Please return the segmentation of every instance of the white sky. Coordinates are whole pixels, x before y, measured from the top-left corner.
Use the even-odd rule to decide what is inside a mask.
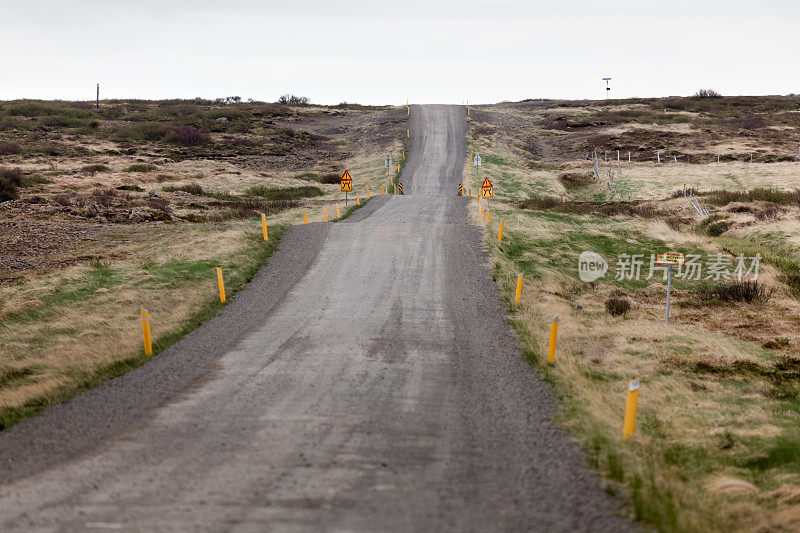
[[[800,2],[769,0],[758,2],[739,0],[606,1],[568,0],[540,2],[511,0],[409,0],[394,2],[359,0],[285,0],[280,2],[247,0],[58,0],[0,0],[0,98],[93,99],[97,81],[103,98],[214,98],[232,95],[270,101],[287,92],[308,96],[313,103],[333,104],[344,101],[368,104],[493,102],[529,98],[604,98],[603,76],[612,76],[612,97],[687,95],[707,86],[725,94],[800,94],[800,35]]]

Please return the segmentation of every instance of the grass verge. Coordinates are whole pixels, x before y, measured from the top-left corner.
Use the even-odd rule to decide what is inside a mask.
[[[520,172],[509,157],[492,158],[484,146],[482,156],[509,171],[496,173],[492,223],[477,218],[477,203],[469,204],[473,221],[487,225],[486,241],[494,266],[494,274],[526,358],[553,387],[561,405],[555,419],[582,445],[591,466],[603,474],[608,492],[624,494],[622,512],[663,531],[784,531],[800,529],[800,461],[800,433],[795,422],[800,413],[800,360],[792,349],[800,343],[793,325],[800,312],[794,284],[798,267],[785,235],[737,237],[710,235],[699,222],[670,226],[668,209],[635,202],[585,202],[545,198],[529,188],[530,199],[518,199]],[[648,254],[675,250],[707,257],[717,253],[760,255],[763,259],[758,286],[673,279],[671,326],[664,327],[665,284],[660,274],[647,278]],[[578,256],[585,250],[603,255],[613,270],[618,254],[645,254],[641,279],[618,279],[612,274],[588,284],[577,279]],[[631,442],[621,442],[626,382],[641,379],[636,435]],[[561,317],[555,364],[548,365],[546,355],[551,317]],[[520,306],[512,304],[517,273],[524,272],[525,284]],[[535,180],[550,180],[552,188],[563,182],[555,169],[546,176],[537,173]],[[503,243],[496,242],[499,218],[506,218]],[[735,201],[762,201],[761,194],[737,197]]]
[[[143,292],[158,291],[161,299],[181,293],[188,287],[210,277],[207,273],[219,262],[201,259],[193,261],[179,260],[145,263],[135,277],[127,275],[126,269],[101,265],[90,271],[82,283],[73,280],[34,306],[16,313],[4,314],[2,330],[13,330],[15,324],[40,324],[42,320],[60,313],[67,307],[83,306],[91,309],[96,289],[127,285]],[[98,364],[81,364],[58,368],[41,362],[12,367],[7,365],[0,369],[0,386],[6,389],[32,384],[45,376],[53,378],[53,384],[40,393],[26,396],[23,401],[0,406],[0,429],[5,429],[25,418],[35,416],[48,407],[65,401],[108,380],[139,367],[149,359],[140,348],[115,360]],[[225,273],[226,291],[229,297],[241,290],[265,264],[276,249],[285,230],[285,226],[270,227],[270,242],[264,243],[259,232],[247,235],[245,245],[220,263]],[[155,356],[214,316],[224,306],[213,291],[206,291],[207,295],[192,302],[191,310],[165,329],[154,324],[153,352]],[[49,336],[58,335],[78,335],[83,332],[61,328],[44,333]]]

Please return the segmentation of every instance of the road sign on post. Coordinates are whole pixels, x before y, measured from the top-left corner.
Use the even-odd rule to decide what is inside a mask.
[[[493,198],[493,185],[489,179],[485,178],[481,187],[481,197],[485,199],[489,199]]]
[[[656,265],[663,266],[668,266],[668,280],[666,306],[666,315],[665,324],[669,324],[670,299],[672,270],[673,266],[683,266],[685,263],[685,255],[678,253],[667,253],[663,254],[657,254],[656,259]]]
[[[345,170],[340,180],[341,190],[346,193],[345,198],[346,202],[345,203],[347,207],[347,193],[352,191],[352,179],[348,171]]]

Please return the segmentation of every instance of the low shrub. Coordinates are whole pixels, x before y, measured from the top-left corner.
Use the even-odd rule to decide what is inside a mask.
[[[65,194],[59,194],[53,198],[53,201],[57,204],[64,206],[70,206],[74,203],[73,202],[72,198],[71,198]]]
[[[784,209],[774,204],[767,204],[764,208],[760,210],[755,213],[755,218],[759,220],[774,220],[779,219],[784,212]]]
[[[171,128],[171,129],[165,140],[170,143],[185,146],[195,146],[204,144],[210,142],[210,137],[206,132],[190,126],[179,126]]]
[[[127,185],[122,185],[117,187],[116,189],[122,191],[132,191],[141,192],[145,190],[145,189],[137,185],[129,184],[125,184]]]
[[[318,174],[311,172],[305,172],[294,176],[295,179],[307,180],[308,181],[313,181],[324,184],[339,184],[341,177],[339,173],[335,173]]]
[[[0,155],[11,155],[18,154],[22,151],[21,147],[18,143],[9,141],[0,142]]]
[[[608,313],[613,316],[623,316],[631,309],[631,301],[625,297],[617,296],[611,296],[605,302],[605,308]]]
[[[11,200],[18,198],[18,189],[22,184],[22,172],[18,169],[4,168],[0,170],[0,202]]]
[[[82,167],[82,171],[86,172],[92,175],[97,172],[101,172],[111,170],[108,166],[104,164],[93,164],[91,165],[87,165]]]
[[[733,202],[741,202],[745,203],[757,201],[761,201],[784,205],[792,205],[800,203],[800,190],[788,191],[783,191],[761,188],[745,191],[714,190],[703,192],[694,192],[698,196],[702,196],[705,202],[715,205],[724,206]]]
[[[730,229],[734,222],[727,220],[721,220],[719,221],[713,222],[707,225],[706,230],[708,235],[716,237],[721,235]]]
[[[781,281],[785,283],[796,297],[800,297],[800,273],[787,273],[781,276]]]
[[[170,132],[168,127],[160,123],[152,122],[140,122],[121,126],[116,129],[112,135],[113,139],[119,142],[156,141],[162,141]]]
[[[49,184],[54,183],[53,181],[37,174],[31,174],[23,177],[21,185],[24,187],[31,187],[37,184]]]
[[[164,198],[154,197],[149,197],[147,201],[148,206],[152,209],[166,213],[170,213],[171,211],[170,205],[168,200]]]
[[[23,177],[23,173],[20,169],[16,168],[7,167],[5,168],[0,168],[0,178],[4,179],[18,186],[22,185]]]
[[[564,201],[560,198],[550,197],[535,197],[522,201],[518,204],[521,209],[528,209],[542,211],[553,211],[571,214],[605,216],[604,217],[620,215],[629,216],[638,216],[644,218],[661,218],[667,215],[658,209],[655,204],[635,201],[606,202],[602,201]]]
[[[775,289],[757,281],[732,281],[723,283],[713,287],[701,289],[699,293],[699,298],[703,301],[710,301],[715,300],[730,303],[736,302],[755,303],[767,303],[775,293]]]
[[[573,173],[566,173],[559,176],[559,179],[566,188],[575,188],[588,186],[594,182],[593,177],[587,174]]]
[[[117,191],[114,189],[106,189],[102,190],[96,190],[92,192],[91,196],[91,200],[95,202],[99,205],[103,207],[110,207],[113,203],[114,198],[118,195]]]

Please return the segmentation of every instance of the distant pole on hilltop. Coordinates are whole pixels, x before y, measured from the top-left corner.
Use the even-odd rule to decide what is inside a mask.
[[[606,97],[608,100],[610,92],[609,81],[612,79],[609,77],[604,77],[603,80],[604,81],[606,82]]]
[[[99,96],[100,90],[99,83],[97,83],[96,103],[96,108],[99,109]]]

